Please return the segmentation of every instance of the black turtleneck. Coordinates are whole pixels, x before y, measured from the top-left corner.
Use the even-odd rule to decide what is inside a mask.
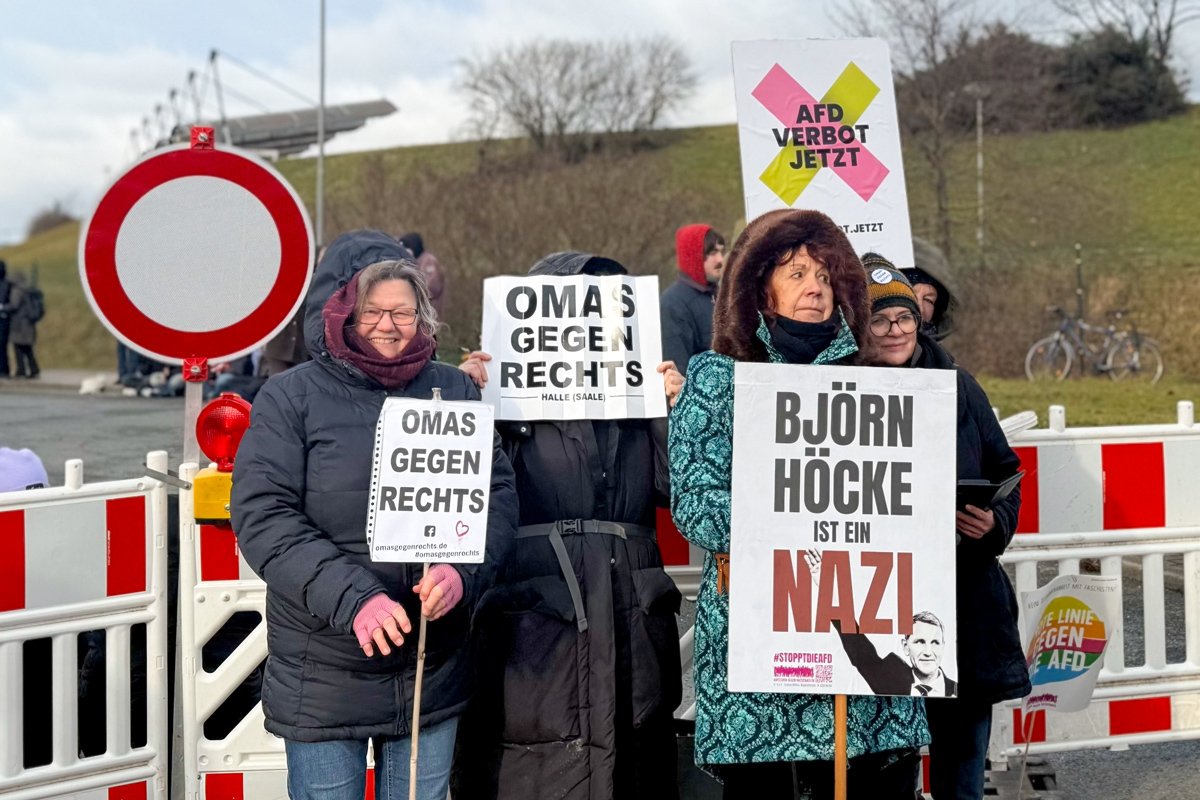
[[[809,364],[832,343],[838,332],[841,320],[835,316],[821,323],[810,323],[793,320],[785,317],[775,317],[768,325],[773,345],[789,364]]]

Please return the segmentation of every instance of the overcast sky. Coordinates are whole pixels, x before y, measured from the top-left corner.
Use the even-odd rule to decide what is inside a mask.
[[[105,3],[59,0],[0,0],[0,243],[19,241],[32,214],[58,201],[75,215],[87,216],[105,185],[128,165],[135,154],[130,134],[174,88],[183,89],[190,69],[204,74],[212,47],[269,74],[304,95],[317,97],[318,0],[211,0],[193,5],[159,0],[111,0]],[[834,36],[841,33],[826,13],[833,0],[813,0],[796,4],[702,0],[608,0],[604,4],[540,0],[329,0],[327,15],[327,103],[387,98],[401,111],[329,143],[331,153],[464,138],[465,109],[452,87],[458,60],[536,37],[605,38],[667,34],[681,43],[696,67],[700,86],[688,108],[667,121],[670,126],[729,123],[735,119],[728,43],[735,40]],[[218,61],[229,115],[288,110],[302,103],[226,59]],[[1200,99],[1200,25],[1199,21],[1180,30],[1180,67],[1191,77],[1192,100]],[[1021,0],[1000,0],[1008,19],[1042,35],[1062,37],[1062,23],[1041,17]],[[206,111],[216,112],[212,89],[207,92]]]

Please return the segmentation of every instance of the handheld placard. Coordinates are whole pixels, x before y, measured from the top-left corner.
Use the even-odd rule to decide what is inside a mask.
[[[385,399],[376,430],[366,535],[372,561],[423,562],[422,586],[428,575],[430,563],[479,563],[484,562],[491,477],[494,422],[493,408],[477,401],[443,401],[440,388],[433,388],[431,400],[391,397]],[[411,737],[410,798],[415,799],[420,715],[427,619],[422,613],[419,623]]]

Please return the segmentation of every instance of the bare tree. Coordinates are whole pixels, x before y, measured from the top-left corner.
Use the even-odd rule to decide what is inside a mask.
[[[1093,33],[1110,26],[1124,33],[1134,42],[1145,37],[1158,66],[1165,70],[1170,68],[1170,60],[1173,54],[1174,36],[1180,24],[1200,17],[1200,3],[1195,0],[1091,0],[1052,0],[1053,6]]]
[[[528,137],[539,151],[556,150],[571,160],[591,147],[597,134],[636,133],[655,128],[666,114],[683,103],[692,94],[696,81],[688,59],[680,47],[665,36],[647,39],[609,42],[538,41],[506,48],[461,63],[462,73],[457,87],[470,98],[473,126],[487,136],[499,130]]]
[[[949,259],[952,253],[951,218],[949,192],[949,166],[951,153],[956,141],[951,118],[952,111],[968,82],[959,71],[947,69],[956,52],[970,42],[970,31],[975,29],[974,0],[852,0],[841,15],[840,24],[855,34],[883,37],[891,42],[896,66],[898,96],[907,101],[907,107],[901,107],[901,123],[933,171],[935,206],[935,240]]]

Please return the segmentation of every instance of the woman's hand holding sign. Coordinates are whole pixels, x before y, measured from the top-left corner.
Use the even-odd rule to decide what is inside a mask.
[[[992,509],[981,509],[973,505],[967,504],[964,511],[956,512],[957,529],[963,535],[976,540],[980,539],[995,527],[995,518]]]
[[[674,361],[664,361],[657,366],[656,371],[663,375],[664,389],[668,401],[669,407],[674,407],[683,386],[685,379],[682,374],[678,371]]]
[[[460,369],[469,375],[475,384],[481,389],[486,386],[488,379],[486,363],[492,360],[492,356],[488,353],[483,351],[472,351],[464,353]]]
[[[430,568],[428,572],[413,589],[414,593],[418,594],[422,602],[421,614],[431,621],[442,617],[456,606],[463,596],[463,585],[462,578],[458,571],[450,564],[439,564]]]

